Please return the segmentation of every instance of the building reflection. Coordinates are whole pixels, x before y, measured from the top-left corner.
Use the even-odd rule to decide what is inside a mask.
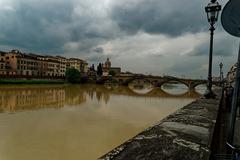
[[[156,88],[145,94],[138,94],[129,88],[127,87],[106,87],[102,85],[101,86],[93,85],[60,85],[52,86],[48,85],[36,86],[31,86],[0,86],[0,112],[10,112],[10,113],[19,111],[28,110],[35,110],[47,108],[61,108],[67,106],[80,106],[88,101],[95,100],[99,102],[104,102],[106,105],[110,100],[113,95],[119,96],[120,95],[136,97],[148,97],[171,98],[197,98],[201,95],[194,91],[190,91],[181,95],[171,95],[158,88]]]
[[[81,86],[73,85],[68,85],[70,86],[66,86],[64,87],[65,97],[65,105],[70,106],[79,106],[84,103],[86,102],[86,96],[87,94],[85,90],[83,90]]]
[[[72,106],[77,106],[85,102],[86,101],[86,97],[83,92],[79,91],[80,90],[73,89],[70,87],[56,87],[44,86],[42,87],[21,87],[1,88],[0,91],[0,112],[14,112],[24,110],[34,110],[48,108],[61,108],[65,106],[65,105]]]
[[[33,87],[27,88],[29,87],[21,87],[19,88],[14,87],[10,88],[1,88],[0,91],[0,111],[3,112],[13,112],[21,110],[33,110],[45,108],[60,108],[64,106],[65,98],[65,90],[62,88],[54,88],[38,87],[40,88]]]

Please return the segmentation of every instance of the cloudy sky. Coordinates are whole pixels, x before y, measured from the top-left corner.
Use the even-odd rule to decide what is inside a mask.
[[[198,78],[203,77],[207,77],[209,45],[209,25],[206,19],[206,15],[203,8],[208,4],[208,0],[40,0],[0,0],[0,49],[7,51],[11,49],[18,49],[25,52],[29,52],[53,55],[62,55],[68,57],[76,57],[88,60],[89,64],[103,62],[107,57],[111,58],[112,65],[120,67],[125,71],[158,75],[169,75],[191,77]],[[236,61],[238,48],[238,39],[227,34],[223,29],[219,20],[216,28],[213,69],[214,74],[218,76],[220,62],[224,62],[224,71],[226,72],[232,64]],[[225,6],[226,0],[221,0],[220,3]]]

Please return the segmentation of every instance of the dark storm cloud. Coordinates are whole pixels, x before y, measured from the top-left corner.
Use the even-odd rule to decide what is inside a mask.
[[[238,46],[238,42],[235,38],[231,37],[224,33],[218,32],[217,33],[216,37],[214,40],[214,47],[213,54],[216,56],[222,56],[226,57],[227,56],[231,56],[236,53],[236,46]],[[204,41],[203,43],[197,46],[194,50],[189,53],[189,55],[194,56],[207,56],[209,53],[209,41]]]
[[[171,36],[178,36],[184,33],[189,32],[193,32],[193,33],[202,31],[207,25],[206,19],[204,11],[204,5],[203,1],[197,0],[162,0],[147,0],[129,1],[123,0],[113,5],[112,12],[112,19],[116,21],[119,26],[125,31],[129,33],[133,34],[139,31],[142,31],[153,34],[157,33],[160,34],[165,34]]]
[[[53,5],[44,3],[45,2],[39,3],[28,3],[24,1],[18,2],[20,3],[15,3],[14,7],[14,11],[8,13],[4,12],[1,13],[1,22],[5,22],[0,24],[1,35],[0,42],[1,44],[10,45],[23,48],[27,48],[30,50],[40,50],[38,51],[44,50],[46,51],[58,48],[59,51],[61,44],[62,46],[68,37],[62,30],[61,32],[60,26],[63,24],[69,23],[71,14],[72,6],[68,3],[60,2]],[[60,10],[56,8],[62,8]]]
[[[173,73],[187,72],[194,69],[196,75],[204,72],[198,69],[207,61],[209,44],[209,34],[207,34],[209,27],[204,10],[204,8],[210,0],[100,0],[32,0],[0,0],[0,48],[20,49],[27,52],[35,52],[43,54],[61,54],[67,57],[77,57],[88,60],[89,64],[103,62],[109,57],[117,66],[121,66],[127,70],[131,69],[135,72],[153,72],[158,73],[162,72]],[[235,44],[232,40],[222,35],[223,30],[217,26],[214,53],[219,58],[224,55],[231,55],[225,58],[231,59]],[[227,0],[223,0],[222,5]],[[219,27],[220,22],[216,23]],[[196,68],[195,62],[198,64]]]
[[[197,32],[202,30],[207,24],[205,14],[203,10],[205,3],[198,0],[184,0],[180,1],[176,0],[137,0],[125,1],[127,0],[116,1],[112,0],[109,6],[109,10],[100,5],[103,1],[100,2],[93,0],[86,1],[82,0],[50,0],[52,1],[43,0],[40,2],[36,0],[25,0],[23,1],[13,0],[13,11],[0,11],[0,25],[0,44],[23,48],[32,51],[53,53],[56,52],[71,52],[85,54],[91,51],[91,49],[98,45],[120,37],[128,36],[119,30],[119,26],[124,31],[134,34],[141,31],[153,34],[166,34],[172,36],[177,36],[187,32]],[[74,48],[69,48],[69,43],[78,43],[78,46]],[[67,46],[69,50],[64,47]]]
[[[57,52],[64,53],[64,45],[70,42],[78,42],[79,44],[78,51],[90,51],[88,50],[101,42],[110,39],[115,34],[110,27],[105,24],[106,20],[104,16],[98,15],[88,7],[92,7],[86,3],[81,3],[81,1],[71,0],[66,1],[64,0],[56,0],[48,1],[44,0],[40,2],[36,0],[26,0],[24,1],[17,1],[13,3],[13,10],[9,11],[0,11],[0,31],[0,45],[6,45],[13,46],[17,48],[27,48],[29,51],[46,52],[52,53]],[[104,31],[108,27],[108,32]],[[100,26],[100,22],[102,22]]]

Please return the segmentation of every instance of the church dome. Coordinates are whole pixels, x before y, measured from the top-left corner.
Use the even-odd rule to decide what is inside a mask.
[[[111,63],[109,59],[108,57],[105,63],[105,65],[107,68],[111,68]]]

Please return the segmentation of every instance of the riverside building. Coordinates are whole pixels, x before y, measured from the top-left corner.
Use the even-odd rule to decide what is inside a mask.
[[[88,71],[88,63],[85,61],[81,59],[75,58],[71,58],[67,60],[67,68],[74,68],[78,70],[79,72],[83,73],[87,73]]]
[[[88,71],[88,63],[85,61],[80,59],[74,58],[67,59],[67,58],[59,56],[44,56],[30,53],[30,54],[21,53],[21,52],[17,50],[13,50],[9,52],[0,52],[0,75],[2,75],[2,77],[30,78],[64,78],[67,68],[75,68],[79,70],[80,72],[85,73]]]
[[[0,76],[2,73],[2,75],[6,74],[6,70],[5,65],[6,67],[5,62],[5,54],[7,53],[3,52],[0,51]]]

